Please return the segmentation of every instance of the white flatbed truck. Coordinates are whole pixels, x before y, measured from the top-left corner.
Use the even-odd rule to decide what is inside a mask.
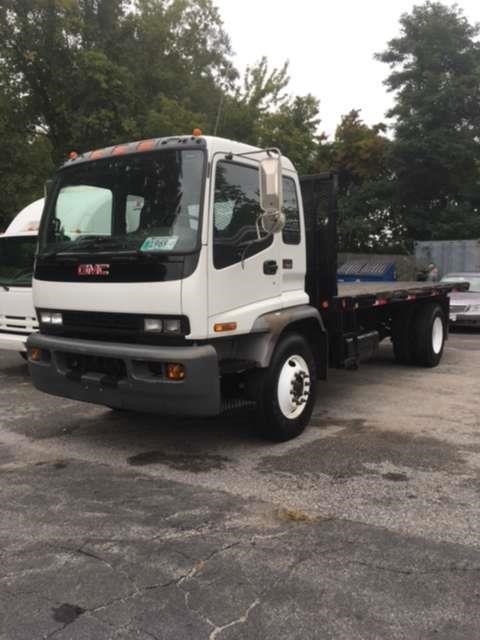
[[[329,367],[356,368],[362,359],[375,352],[380,341],[391,337],[398,362],[428,367],[439,364],[447,334],[448,294],[455,285],[349,285],[337,292],[335,174],[299,177],[290,161],[275,150],[263,150],[226,139],[196,135],[139,141],[73,156],[55,173],[42,220],[33,286],[40,331],[28,339],[30,370],[35,387],[51,394],[121,409],[191,416],[216,416],[229,402],[255,402],[259,432],[277,442],[298,436],[308,424],[316,400],[317,380],[326,378]],[[97,221],[93,232],[72,221],[72,203],[86,197]]]

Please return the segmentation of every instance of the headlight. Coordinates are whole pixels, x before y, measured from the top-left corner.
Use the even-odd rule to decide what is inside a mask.
[[[165,319],[164,322],[164,331],[167,333],[180,333],[181,331],[181,324],[179,319]]]
[[[40,322],[44,324],[57,325],[63,325],[63,318],[61,313],[57,312],[44,311],[40,313]]]
[[[161,319],[151,318],[148,318],[144,319],[144,328],[145,332],[163,332],[163,320]]]
[[[144,318],[144,331],[150,333],[176,334],[178,335],[184,333],[185,328],[182,324],[181,318]]]

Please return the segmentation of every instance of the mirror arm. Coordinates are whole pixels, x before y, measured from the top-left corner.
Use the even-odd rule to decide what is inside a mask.
[[[241,267],[243,271],[245,269],[244,265],[247,251],[251,246],[260,241],[263,241],[274,235],[272,232],[266,232],[266,235],[258,237],[257,239],[254,239],[247,243],[243,250],[242,249],[241,258]],[[259,229],[257,225],[257,232],[259,232]]]

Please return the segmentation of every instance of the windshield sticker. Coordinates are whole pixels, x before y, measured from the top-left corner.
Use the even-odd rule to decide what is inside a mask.
[[[140,250],[145,252],[152,251],[169,251],[174,249],[178,241],[178,236],[161,236],[157,237],[147,237],[141,246]]]

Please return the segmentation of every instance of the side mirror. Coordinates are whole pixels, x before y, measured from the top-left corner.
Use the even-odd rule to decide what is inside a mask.
[[[274,234],[280,232],[284,228],[286,219],[285,218],[285,214],[282,212],[274,212],[270,213],[264,212],[260,218],[260,223],[264,231],[268,234]]]
[[[282,229],[285,223],[285,217],[282,211],[283,207],[282,170],[281,154],[277,151],[275,156],[270,155],[259,162],[259,178],[260,206],[263,212],[260,219],[261,224],[264,230],[268,233],[277,233]]]

